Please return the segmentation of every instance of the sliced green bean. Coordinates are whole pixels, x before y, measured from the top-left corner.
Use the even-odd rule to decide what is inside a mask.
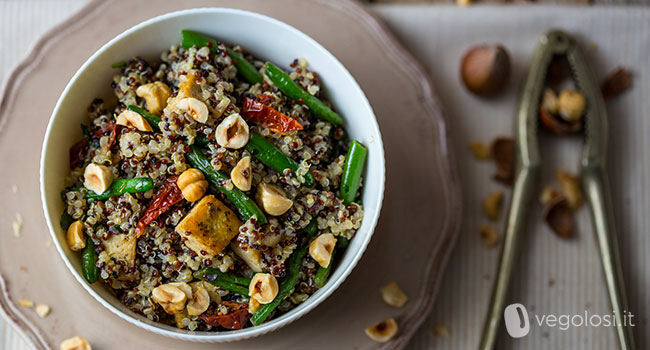
[[[261,83],[263,79],[256,67],[235,51],[229,48],[227,50],[231,58],[235,61],[235,65],[239,74],[247,81],[252,84]]]
[[[236,187],[229,189],[224,186],[225,181],[229,180],[228,176],[219,171],[214,169],[208,158],[195,146],[191,146],[192,150],[187,156],[192,166],[202,171],[208,181],[217,186],[218,190],[226,196],[233,204],[237,209],[240,215],[246,220],[255,216],[258,224],[264,224],[268,222],[266,217],[253,200]]]
[[[220,279],[229,282],[247,287],[247,289],[250,284],[252,278],[248,278],[225,273],[213,268],[205,268],[194,273],[194,276],[199,279],[204,280]]]
[[[125,61],[119,61],[114,63],[110,66],[113,68],[122,68],[126,66],[127,64],[127,62]]]
[[[275,299],[271,303],[262,305],[257,312],[254,313],[250,319],[251,323],[256,326],[261,325],[279,305],[283,300],[291,294],[298,282],[299,275],[304,257],[306,256],[308,248],[306,246],[297,249],[291,256],[287,264],[287,273],[286,275],[280,284],[278,293]]]
[[[82,272],[83,277],[91,284],[97,282],[99,275],[99,270],[96,264],[98,257],[96,252],[94,243],[90,237],[86,237],[86,245],[82,252],[81,262]]]
[[[230,57],[234,60],[237,71],[245,80],[252,84],[261,83],[262,81],[262,77],[258,70],[254,66],[238,53],[231,49],[227,48]],[[186,50],[194,46],[201,47],[208,46],[209,41],[211,44],[210,49],[212,52],[216,51],[218,45],[217,41],[201,34],[190,30],[182,30],[182,45]]]
[[[236,283],[236,276],[229,275],[225,274],[218,274],[213,278],[205,278],[209,276],[214,274],[201,274],[195,273],[195,277],[203,281],[205,281],[217,287],[248,297],[249,295],[248,291],[248,287],[241,284]]]
[[[287,156],[262,136],[251,132],[249,141],[245,147],[254,157],[272,169],[281,174],[283,174],[285,169],[290,169],[297,177],[297,172],[299,165],[297,162]],[[309,187],[314,186],[314,179],[309,170],[304,176],[304,184]]]
[[[86,192],[85,198],[90,199],[103,200],[112,197],[119,196],[125,193],[135,193],[147,191],[153,188],[153,179],[146,177],[138,177],[140,178],[122,179],[114,180],[108,189],[103,194],[97,194],[90,190]]]
[[[343,121],[339,115],[328,107],[318,98],[310,94],[294,81],[281,69],[270,62],[266,62],[266,66],[265,71],[267,76],[280,90],[283,94],[292,99],[300,102],[309,107],[314,114],[324,120],[337,125],[341,125]]]
[[[308,247],[306,245],[295,250],[286,263],[287,269],[286,277],[284,277],[279,286],[279,291],[277,296],[271,303],[262,305],[257,312],[253,314],[250,320],[256,326],[263,323],[268,317],[279,305],[283,300],[291,294],[298,282],[299,273],[301,269],[303,260],[308,252]],[[318,231],[317,219],[313,218],[307,226],[302,230],[307,242],[311,237],[315,236]]]
[[[69,227],[75,220],[73,217],[66,212],[64,212],[61,217],[60,221],[60,225],[62,229],[67,231],[67,230]]]
[[[349,204],[355,200],[364,166],[366,157],[368,152],[366,148],[362,144],[355,140],[353,140],[350,145],[345,161],[345,164],[342,176],[340,190],[341,197],[344,201],[345,204]]]
[[[137,113],[141,115],[149,124],[155,131],[160,131],[159,123],[163,120],[160,117],[153,114],[144,109],[134,105],[130,105],[126,108],[129,110]]]

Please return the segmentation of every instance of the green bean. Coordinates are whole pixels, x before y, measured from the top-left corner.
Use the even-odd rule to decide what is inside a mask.
[[[195,277],[203,281],[205,281],[215,286],[247,297],[249,296],[248,289],[248,285],[244,285],[236,282],[245,282],[246,279],[250,284],[250,279],[235,276],[221,273],[214,269],[204,269],[194,274]],[[206,270],[214,270],[215,273],[200,273]]]
[[[83,277],[91,284],[96,282],[98,279],[98,266],[97,268],[96,263],[98,256],[96,252],[94,243],[90,237],[86,237],[86,245],[82,252],[81,264],[82,272]]]
[[[271,303],[262,305],[257,312],[254,313],[250,319],[251,323],[256,326],[262,324],[284,299],[289,296],[294,289],[298,282],[299,275],[304,257],[306,256],[308,248],[306,246],[297,249],[291,256],[287,264],[287,272],[279,287],[279,291],[275,299]]]
[[[297,162],[290,158],[263,137],[251,132],[249,141],[245,147],[254,157],[277,172],[283,175],[285,169],[290,169],[297,176],[297,172],[299,165]],[[304,184],[309,187],[314,186],[314,179],[309,170],[304,176]]]
[[[163,120],[160,117],[153,114],[144,109],[134,105],[130,105],[126,108],[129,110],[137,113],[141,115],[155,131],[160,131],[159,123]]]
[[[67,230],[71,224],[75,221],[73,217],[66,212],[64,212],[61,217],[60,221],[60,225],[62,229],[67,231]]]
[[[257,312],[254,313],[250,320],[256,326],[264,322],[269,315],[275,310],[282,301],[292,293],[297,283],[303,260],[306,255],[308,250],[308,246],[304,246],[295,250],[286,263],[287,271],[286,275],[279,286],[279,291],[276,297],[271,303],[262,305]],[[302,230],[305,236],[307,241],[318,232],[317,218],[313,218],[307,226]]]
[[[247,81],[252,84],[261,83],[263,79],[261,75],[255,66],[248,61],[242,56],[233,50],[229,48],[227,50],[231,58],[235,61],[235,65],[239,74]]]
[[[355,200],[359,186],[361,177],[363,170],[366,157],[368,151],[362,144],[355,140],[354,139],[351,143],[346,157],[345,164],[341,181],[340,191],[341,197],[344,200],[345,204],[349,204]]]
[[[248,278],[225,273],[213,268],[205,268],[194,273],[195,277],[202,280],[219,279],[247,287],[250,285],[251,279],[252,278]]]
[[[324,120],[337,125],[341,125],[343,121],[339,115],[328,107],[318,98],[310,94],[301,87],[295,82],[282,70],[270,62],[266,62],[266,67],[265,71],[270,80],[277,86],[284,95],[309,107],[314,114]]]
[[[125,61],[118,61],[120,62],[116,62],[111,65],[112,68],[122,68],[126,66],[127,64],[127,62]]]
[[[266,217],[253,200],[252,200],[240,190],[235,187],[228,189],[223,185],[225,181],[229,179],[226,175],[219,171],[214,169],[208,159],[196,146],[191,146],[192,150],[187,156],[192,166],[202,171],[208,181],[217,186],[218,190],[226,196],[235,206],[242,217],[247,220],[255,216],[258,224],[264,224],[268,222]]]
[[[87,191],[85,198],[90,199],[103,200],[112,197],[119,196],[125,193],[135,193],[147,191],[153,188],[153,179],[146,177],[138,177],[140,178],[122,179],[114,180],[107,190],[101,194],[97,194],[92,191]]]
[[[262,81],[262,76],[254,66],[238,53],[231,49],[227,48],[230,57],[234,60],[237,71],[245,80],[252,84],[261,83]],[[218,44],[215,40],[193,31],[189,30],[182,30],[182,45],[186,50],[194,46],[200,47],[207,46],[210,41],[210,49],[212,52],[216,51]]]

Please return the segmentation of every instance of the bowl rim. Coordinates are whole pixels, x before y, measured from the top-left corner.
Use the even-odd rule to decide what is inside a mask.
[[[203,342],[227,342],[260,336],[288,325],[308,313],[325,300],[346,280],[363,255],[374,233],[383,204],[385,185],[385,155],[381,133],[373,110],[365,94],[354,78],[343,64],[317,41],[291,25],[269,16],[246,10],[216,7],[201,7],[170,12],[143,21],[127,29],[110,40],[93,53],[74,74],[60,95],[49,119],[41,151],[39,180],[42,206],[50,235],[59,254],[68,269],[83,288],[97,301],[114,314],[132,324],[154,333],[178,339]],[[183,330],[158,322],[137,319],[142,317],[131,311],[125,312],[112,305],[109,301],[100,295],[81,276],[66,255],[56,231],[46,199],[45,182],[45,164],[48,154],[48,145],[52,127],[63,101],[73,87],[80,76],[97,57],[127,36],[148,26],[174,18],[206,13],[227,14],[250,16],[255,19],[268,22],[291,32],[313,46],[323,55],[330,59],[335,66],[342,71],[345,78],[350,81],[351,87],[359,91],[362,98],[361,102],[368,111],[371,117],[366,124],[378,137],[372,141],[377,143],[379,166],[373,170],[373,176],[380,178],[376,209],[369,219],[368,233],[353,256],[351,263],[346,266],[338,266],[344,270],[338,279],[329,281],[322,289],[323,293],[311,295],[307,300],[281,316],[258,326],[245,328],[239,330],[212,332]]]

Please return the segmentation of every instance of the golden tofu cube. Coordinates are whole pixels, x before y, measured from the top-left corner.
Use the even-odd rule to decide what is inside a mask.
[[[186,238],[185,245],[202,257],[213,257],[221,253],[221,252],[238,233],[241,222],[237,217],[235,213],[212,195],[208,195],[199,201],[175,228],[175,231],[185,238]]]
[[[106,253],[112,258],[117,261],[125,261],[129,267],[134,266],[136,253],[136,237],[131,235],[123,234],[115,234],[103,242]]]
[[[257,250],[247,246],[244,250],[240,245],[238,241],[233,241],[231,244],[231,248],[235,254],[239,256],[249,266],[253,272],[262,272],[262,268],[261,263],[262,263],[261,254],[260,250]]]

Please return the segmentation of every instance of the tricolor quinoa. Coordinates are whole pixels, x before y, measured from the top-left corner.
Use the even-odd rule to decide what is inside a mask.
[[[94,100],[88,108],[88,122],[83,124],[84,138],[70,149],[71,172],[62,195],[67,208],[61,220],[71,249],[81,251],[83,274],[89,282],[102,281],[128,308],[152,320],[191,330],[213,330],[236,329],[256,325],[289,311],[324,285],[332,268],[362,223],[363,207],[356,202],[366,149],[354,140],[351,148],[339,116],[322,103],[320,79],[303,58],[292,61],[287,79],[303,89],[291,92],[291,82],[279,82],[270,70],[278,68],[243,52],[242,48],[207,39],[199,34],[184,30],[183,46],[172,46],[154,62],[139,57],[114,65],[119,71],[110,82],[116,101]]]

